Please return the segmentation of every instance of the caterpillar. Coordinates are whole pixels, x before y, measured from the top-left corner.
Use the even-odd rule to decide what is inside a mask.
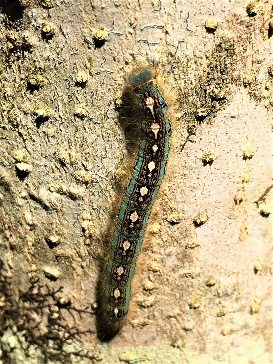
[[[134,274],[137,258],[139,254],[152,206],[157,194],[164,175],[169,151],[169,139],[171,131],[170,123],[167,117],[167,104],[159,91],[151,70],[146,67],[133,71],[128,78],[129,86],[136,98],[140,123],[141,137],[138,148],[138,153],[132,176],[126,190],[120,206],[116,225],[111,242],[109,258],[103,273],[104,278],[99,290],[101,305],[101,312],[97,319],[99,338],[107,340],[111,339],[121,328],[127,315],[130,298],[132,278]]]

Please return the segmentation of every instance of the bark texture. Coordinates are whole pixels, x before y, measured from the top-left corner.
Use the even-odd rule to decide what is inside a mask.
[[[267,1],[246,3],[242,1],[143,1],[1,0],[0,5],[0,284],[0,363],[139,363],[271,363],[272,350],[272,114],[273,92],[272,33],[272,4]],[[105,240],[113,229],[119,196],[118,181],[127,179],[128,145],[119,121],[124,79],[131,70],[140,65],[150,65],[156,68],[161,90],[168,102],[172,131],[171,151],[164,180],[150,220],[135,275],[129,318],[122,331],[109,343],[99,343],[96,330],[96,289],[99,277],[99,266],[107,252]]]

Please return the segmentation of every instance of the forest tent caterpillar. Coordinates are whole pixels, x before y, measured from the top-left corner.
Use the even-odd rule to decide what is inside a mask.
[[[165,101],[158,89],[151,70],[147,67],[138,69],[130,74],[128,79],[129,85],[137,99],[141,130],[141,137],[138,149],[138,153],[132,176],[126,190],[120,206],[118,217],[111,244],[109,258],[103,273],[104,277],[99,288],[99,293],[101,304],[101,312],[97,317],[98,331],[99,337],[103,340],[109,340],[117,333],[123,324],[128,311],[131,289],[131,282],[134,274],[137,257],[140,251],[146,226],[148,221],[152,206],[157,194],[164,175],[169,151],[169,139],[171,131],[171,126],[166,114],[167,106]]]

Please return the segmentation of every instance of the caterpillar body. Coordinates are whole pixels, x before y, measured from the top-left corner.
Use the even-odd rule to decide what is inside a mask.
[[[158,89],[151,70],[145,67],[132,72],[129,76],[128,80],[137,99],[141,121],[141,137],[138,149],[137,159],[134,167],[133,174],[123,197],[119,211],[115,230],[111,242],[109,259],[106,268],[104,281],[102,289],[102,306],[104,321],[101,336],[104,337],[107,331],[108,340],[117,333],[122,325],[127,314],[130,299],[131,283],[135,268],[137,258],[139,254],[152,206],[157,194],[164,175],[169,149],[169,139],[171,131],[170,123],[167,117],[167,104]]]

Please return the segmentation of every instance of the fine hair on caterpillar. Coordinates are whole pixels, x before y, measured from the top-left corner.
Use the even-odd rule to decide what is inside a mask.
[[[140,119],[145,117],[144,111],[140,107],[132,86],[127,83],[126,84],[123,90],[121,101],[121,105],[119,113],[119,123],[124,133],[127,151],[128,151],[129,155],[136,153],[139,146],[139,143],[142,137],[141,128],[141,124]]]
[[[154,80],[154,74],[148,66],[131,72],[123,91],[120,119],[121,127],[123,128],[129,152],[133,151],[137,145],[137,154],[130,178],[129,183],[119,201],[119,206],[118,216],[110,221],[105,241],[108,251],[105,261],[101,266],[100,277],[97,289],[97,297],[99,308],[97,319],[97,325],[98,335],[101,340],[108,341],[116,335],[124,323],[129,309],[132,279],[134,275],[137,258],[140,252],[146,226],[147,226],[153,203],[156,197],[164,175],[169,151],[169,139],[171,130],[169,121],[167,117],[167,105]]]

